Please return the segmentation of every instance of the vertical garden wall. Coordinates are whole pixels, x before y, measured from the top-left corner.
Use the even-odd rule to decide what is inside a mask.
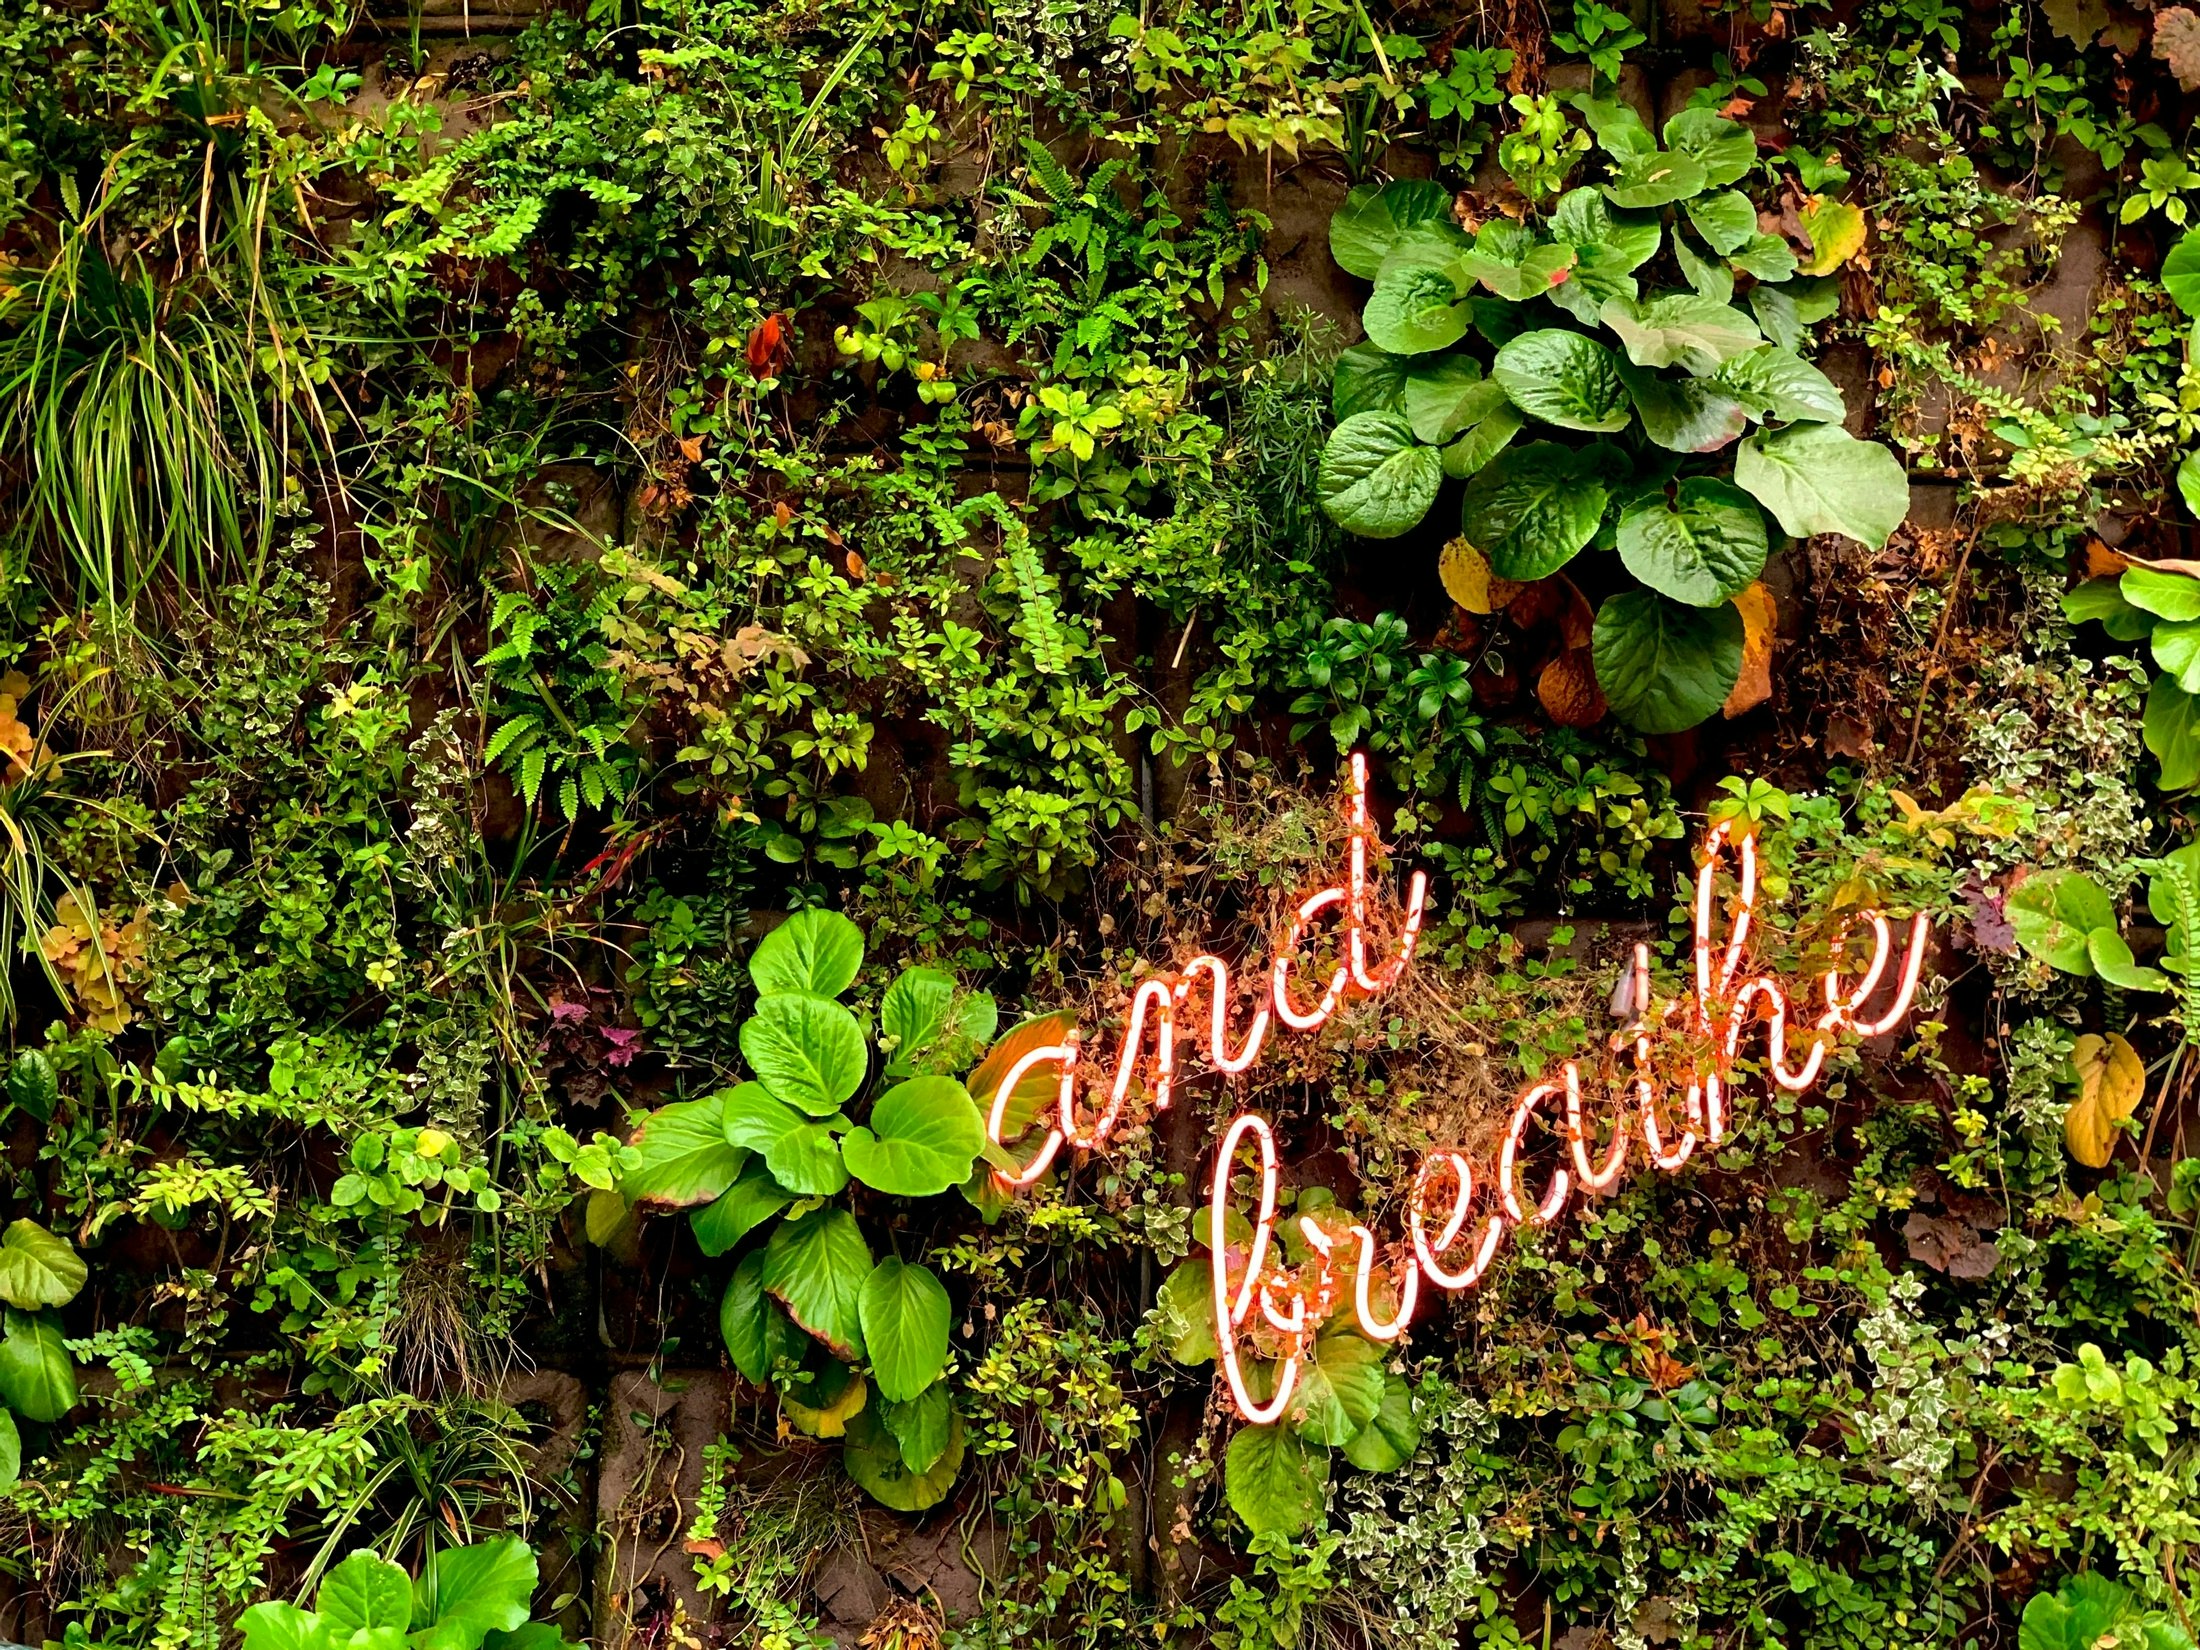
[[[1777,1650],[2190,1648],[2200,1528],[2199,924],[2200,316],[2200,12],[2137,0],[1406,4],[533,0],[6,0],[0,7],[0,919],[7,1200],[0,1225],[0,1637],[79,1650],[782,1650],[1120,1646]]]

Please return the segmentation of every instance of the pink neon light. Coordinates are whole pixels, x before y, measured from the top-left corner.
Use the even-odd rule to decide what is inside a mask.
[[[1382,1319],[1372,1299],[1381,1253],[1373,1231],[1354,1223],[1353,1310],[1363,1335],[1387,1343],[1404,1334],[1418,1305],[1422,1278],[1447,1291],[1472,1287],[1484,1276],[1506,1229],[1555,1221],[1577,1185],[1600,1192],[1620,1180],[1636,1133],[1656,1169],[1682,1167],[1700,1142],[1716,1146],[1724,1137],[1728,1090],[1744,1039],[1762,1027],[1766,1070],[1778,1087],[1802,1093],[1822,1076],[1830,1039],[1847,1028],[1869,1037],[1891,1030],[1910,1010],[1920,978],[1928,922],[1913,918],[1893,1000],[1881,1016],[1861,1017],[1893,960],[1893,936],[1883,913],[1861,915],[1873,930],[1873,957],[1852,990],[1843,989],[1841,937],[1821,984],[1824,1006],[1798,1059],[1789,1045],[1797,1021],[1784,986],[1769,974],[1744,974],[1758,891],[1755,837],[1722,821],[1708,835],[1694,893],[1693,993],[1653,1004],[1647,945],[1634,949],[1631,1022],[1609,1040],[1634,1099],[1611,1107],[1611,1134],[1599,1161],[1584,1115],[1579,1061],[1564,1062],[1558,1080],[1531,1085],[1517,1098],[1493,1168],[1496,1211],[1485,1215],[1478,1239],[1467,1233],[1478,1184],[1469,1158],[1449,1146],[1431,1152],[1416,1171],[1405,1218],[1411,1253],[1398,1274],[1396,1312]],[[1370,959],[1367,856],[1375,832],[1368,818],[1365,758],[1354,755],[1346,799],[1349,840],[1347,878],[1302,900],[1267,968],[1265,1001],[1254,1011],[1235,1050],[1230,1047],[1233,985],[1228,965],[1209,953],[1138,985],[1108,1080],[1108,1103],[1089,1123],[1080,1123],[1076,1095],[1081,1053],[1078,1037],[1026,1053],[1007,1073],[992,1099],[987,1134],[1000,1144],[1009,1098],[1029,1073],[1052,1061],[1060,1070],[1054,1122],[1037,1155],[1016,1174],[996,1170],[996,1183],[1011,1189],[1036,1182],[1065,1142],[1086,1151],[1102,1148],[1125,1114],[1133,1084],[1147,1071],[1155,1111],[1171,1104],[1177,1073],[1175,1020],[1202,981],[1209,995],[1204,1057],[1214,1070],[1234,1076],[1255,1065],[1275,1024],[1309,1032],[1328,1022],[1350,993],[1374,995],[1395,985],[1412,959],[1425,912],[1426,877],[1412,874],[1398,936],[1380,965]],[[1340,1302],[1333,1238],[1309,1217],[1299,1227],[1318,1259],[1312,1284],[1272,1255],[1280,1173],[1275,1136],[1265,1119],[1249,1111],[1232,1118],[1217,1154],[1210,1194],[1208,1236],[1221,1368],[1235,1406],[1248,1422],[1272,1423],[1289,1405],[1306,1339]],[[1531,1118],[1562,1094],[1568,1166],[1554,1168],[1542,1199],[1531,1209],[1521,1202],[1519,1162]],[[1232,1287],[1225,1236],[1232,1163],[1248,1136],[1259,1148],[1259,1210],[1243,1272]],[[1340,907],[1342,958],[1310,1010],[1294,1001],[1288,986],[1300,943],[1314,919]],[[1265,1405],[1254,1403],[1241,1363],[1239,1332],[1258,1304],[1261,1319],[1286,1339],[1275,1391]],[[1670,1140],[1662,1113],[1677,1084],[1660,1070],[1654,1052],[1659,1039],[1693,1046],[1681,1070],[1681,1118]],[[1731,928],[1714,938],[1719,861],[1730,848],[1739,862]],[[1454,1192],[1433,1235],[1436,1177],[1448,1168]],[[1455,1270],[1443,1262],[1465,1235],[1475,1248],[1466,1265]]]

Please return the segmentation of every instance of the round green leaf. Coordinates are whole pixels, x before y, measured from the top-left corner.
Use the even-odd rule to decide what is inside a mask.
[[[1370,539],[1396,538],[1419,523],[1434,502],[1442,483],[1442,459],[1437,449],[1419,444],[1407,419],[1396,413],[1370,412],[1352,415],[1331,431],[1320,461],[1316,486],[1325,512],[1345,530]]]
[[[868,1126],[854,1129],[842,1144],[847,1168],[868,1186],[909,1198],[935,1195],[965,1180],[986,1141],[984,1122],[961,1082],[934,1074],[909,1079],[888,1090],[873,1107]]]
[[[785,1307],[796,1323],[845,1361],[855,1362],[866,1353],[860,1314],[860,1297],[874,1265],[854,1216],[845,1210],[825,1208],[777,1226],[763,1252],[762,1288]]]
[[[1225,1457],[1225,1493],[1231,1509],[1254,1534],[1276,1532],[1291,1536],[1310,1527],[1321,1514],[1329,1466],[1328,1451],[1313,1446],[1288,1426],[1242,1426],[1231,1438]]]
[[[66,1304],[81,1290],[88,1277],[87,1265],[69,1243],[29,1219],[16,1219],[0,1237],[0,1301],[27,1310]]]
[[[2155,664],[2175,677],[2187,692],[2200,691],[2200,621],[2160,621],[2150,627],[2151,649]]]
[[[837,1111],[861,1086],[867,1071],[867,1047],[861,1026],[847,1008],[825,996],[792,991],[759,998],[753,1015],[740,1027],[738,1044],[755,1077],[777,1098],[817,1117]]]
[[[10,1066],[6,1083],[7,1099],[42,1123],[50,1121],[58,1101],[59,1091],[58,1073],[51,1059],[40,1050],[27,1050],[16,1055]]]
[[[2187,231],[2164,258],[2159,277],[2164,288],[2175,303],[2186,315],[2200,317],[2200,231]]]
[[[845,1126],[845,1118],[814,1119],[778,1100],[759,1083],[741,1083],[723,1098],[724,1134],[729,1143],[761,1152],[772,1178],[787,1191],[804,1196],[828,1196],[841,1190],[849,1180],[833,1125]]]
[[[2118,582],[2119,593],[2127,603],[2148,613],[2174,621],[2182,622],[2200,619],[2200,580],[2188,575],[2135,563],[2124,569]]]
[[[1666,123],[1662,135],[1666,149],[1688,156],[1700,165],[1707,187],[1722,188],[1742,180],[1756,160],[1757,141],[1748,128],[1707,108],[1692,107],[1681,111]]]
[[[1456,479],[1467,479],[1478,473],[1507,446],[1525,425],[1524,417],[1508,403],[1490,412],[1458,439],[1443,449],[1442,463],[1445,474]]]
[[[1738,678],[1743,660],[1744,622],[1731,603],[1712,607],[1687,606],[1650,591],[1629,591],[1609,598],[1598,611],[1592,635],[1592,654],[1597,678],[1615,715],[1643,733],[1673,733],[1698,724],[1721,709]]]
[[[1393,354],[1365,341],[1343,351],[1336,360],[1332,383],[1332,412],[1339,422],[1361,412],[1402,412],[1411,357]]]
[[[913,1474],[925,1474],[943,1457],[953,1435],[955,1417],[946,1381],[940,1379],[912,1399],[904,1401],[881,1400],[877,1415],[898,1445],[904,1466]]]
[[[1441,185],[1427,180],[1399,180],[1380,187],[1361,185],[1350,192],[1344,207],[1330,218],[1329,237],[1332,254],[1338,265],[1349,273],[1371,281],[1378,275],[1384,260],[1408,231],[1432,224],[1452,224],[1452,194]]]
[[[1722,256],[1733,254],[1751,240],[1758,230],[1757,213],[1749,198],[1739,190],[1727,189],[1689,199],[1684,209],[1690,222],[1714,252]]]
[[[1583,186],[1565,193],[1551,216],[1551,233],[1579,248],[1598,247],[1609,255],[1609,267],[1620,272],[1633,271],[1657,254],[1663,238],[1662,220],[1653,212],[1630,217],[1614,213],[1596,188]]]
[[[724,1094],[716,1094],[699,1101],[673,1103],[647,1115],[628,1144],[640,1154],[640,1161],[623,1172],[619,1188],[629,1203],[684,1208],[714,1200],[731,1185],[746,1161],[746,1154],[726,1141],[723,1114]]]
[[[890,1258],[880,1261],[864,1284],[859,1303],[860,1319],[877,1388],[890,1401],[907,1402],[933,1384],[944,1370],[948,1354],[951,1304],[947,1291],[931,1269]]]
[[[1827,532],[1842,534],[1875,549],[1882,547],[1906,514],[1909,502],[1908,480],[1900,462],[1888,448],[1852,437],[1837,423],[1797,423],[1775,433],[1759,433],[1744,441],[1737,452],[1734,480],[1770,511],[1785,532],[1799,538]]]
[[[1845,403],[1837,387],[1820,370],[1805,361],[1792,350],[1768,343],[1724,360],[1712,377],[1712,383],[1747,406],[1759,418],[1771,417],[1789,421],[1839,423],[1846,415]]]
[[[782,1186],[763,1159],[749,1161],[734,1184],[713,1203],[691,1210],[689,1219],[700,1248],[706,1256],[715,1257],[730,1251],[749,1232],[795,1201],[795,1194]]]
[[[536,1555],[524,1540],[509,1536],[465,1546],[431,1551],[415,1584],[415,1620],[425,1613],[428,1625],[415,1631],[408,1642],[418,1650],[477,1650],[488,1632],[514,1630],[527,1621],[538,1574]]]
[[[1484,377],[1480,363],[1468,354],[1453,353],[1412,362],[1404,386],[1404,410],[1415,437],[1425,443],[1442,445],[1507,402],[1503,389]]]
[[[813,908],[791,914],[759,943],[749,959],[748,970],[760,996],[787,993],[805,993],[834,998],[854,981],[863,960],[864,940],[860,926],[837,912]]]
[[[1381,1473],[1394,1471],[1405,1464],[1417,1450],[1423,1432],[1413,1414],[1411,1386],[1402,1376],[1386,1372],[1383,1398],[1375,1415],[1342,1448],[1349,1462],[1366,1471]]]
[[[778,1303],[765,1292],[763,1281],[765,1257],[761,1249],[744,1256],[730,1277],[720,1302],[720,1333],[736,1368],[749,1380],[760,1385],[770,1379],[776,1364],[800,1362],[810,1343]]]
[[[1763,337],[1752,318],[1728,304],[1692,291],[1662,295],[1641,303],[1617,297],[1603,304],[1599,317],[1623,340],[1629,360],[1639,367],[1660,368],[1678,366],[1697,376],[1711,373],[1726,361],[1760,347]]]
[[[952,974],[937,968],[915,967],[905,969],[886,990],[879,1011],[882,1037],[893,1041],[886,1069],[889,1075],[903,1076],[920,1069],[947,1070],[964,1068],[993,1035],[998,1023],[998,1007],[989,993],[964,991]]]
[[[2096,930],[2116,931],[2114,903],[2102,887],[2082,871],[2067,869],[2037,871],[2025,877],[2006,897],[2005,911],[2019,945],[2028,953],[2059,970],[2083,977],[2094,973],[2089,937]]]
[[[2200,786],[2200,697],[2185,692],[2172,677],[2158,676],[2150,687],[2143,717],[2143,734],[2148,749],[2160,763],[2159,783],[2165,792],[2181,792]]]
[[[1727,483],[1705,477],[1681,480],[1671,501],[1656,494],[1628,509],[1617,525],[1617,546],[1623,562],[1640,582],[1678,601],[1705,608],[1730,599],[1759,578],[1767,558],[1768,541],[1761,513],[1748,497]]]
[[[385,1560],[369,1548],[355,1550],[327,1572],[316,1597],[316,1612],[341,1641],[356,1633],[391,1627],[401,1634],[410,1630],[413,1604],[412,1581],[403,1568]]]
[[[243,1650],[334,1650],[334,1639],[315,1614],[288,1602],[268,1601],[249,1607],[238,1616],[236,1625],[242,1636]]]
[[[1652,370],[1621,362],[1618,369],[1630,392],[1643,432],[1654,444],[1675,452],[1699,453],[1715,451],[1738,439],[1747,429],[1750,415],[1744,403],[1724,389],[1716,379],[1664,378]]]
[[[1610,182],[1599,187],[1612,205],[1633,209],[1656,208],[1700,193],[1709,183],[1704,167],[1688,155],[1675,152],[1655,152],[1629,157],[1617,167]]]
[[[927,1471],[912,1471],[904,1458],[903,1448],[884,1420],[867,1408],[848,1419],[842,1460],[850,1478],[882,1504],[896,1511],[917,1512],[940,1503],[951,1490],[966,1451],[961,1419],[950,1414],[946,1444]]]
[[[1302,1363],[1300,1378],[1289,1411],[1289,1420],[1300,1433],[1324,1445],[1337,1446],[1348,1442],[1378,1412],[1384,1392],[1383,1350],[1357,1333],[1320,1335],[1314,1342],[1311,1358]]]
[[[1564,428],[1594,432],[1623,430],[1629,421],[1629,396],[1609,350],[1586,334],[1552,327],[1521,333],[1497,350],[1491,374],[1515,406],[1530,416]]]
[[[14,1412],[36,1422],[54,1422],[76,1404],[78,1396],[75,1368],[66,1349],[60,1321],[50,1313],[30,1314],[7,1308],[4,1315],[4,1334],[0,1334],[0,1396]]]
[[[1607,500],[1603,484],[1585,471],[1577,455],[1556,443],[1538,442],[1505,450],[1483,468],[1467,487],[1462,506],[1462,531],[1468,542],[1483,553],[1499,577],[1526,583],[1547,576],[1565,564],[1595,535]]]
[[[1380,348],[1401,355],[1419,355],[1448,348],[1463,338],[1471,325],[1472,311],[1463,301],[1451,273],[1444,267],[1411,259],[1400,262],[1395,252],[1384,266],[1361,318],[1369,340]]]

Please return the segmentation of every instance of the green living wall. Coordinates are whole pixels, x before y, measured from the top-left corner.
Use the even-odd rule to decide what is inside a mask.
[[[0,0],[0,1137],[0,1638],[92,1650],[796,1650],[1091,1646],[2190,1650],[2200,1561],[2200,1154],[2200,819],[2200,330],[2200,11],[2155,0],[1532,0],[1090,4],[1082,0]],[[1245,1035],[1283,957],[1300,1005],[1338,968],[1335,1014],[1215,1071],[1209,1000]],[[1790,982],[1789,1067],[1691,953],[1754,911],[1735,974]],[[1874,912],[1925,936],[1906,1014],[1890,971],[1847,1010]],[[1627,1154],[1545,1223],[1508,1196]],[[1217,1153],[1241,1111],[1273,1128],[1271,1218],[1254,1149]],[[1062,1098],[1105,1137],[1037,1161]],[[1178,1062],[1116,1054],[1171,1005]],[[1669,1091],[1637,1108],[1634,1028]],[[1358,853],[1365,886],[1302,921]]]

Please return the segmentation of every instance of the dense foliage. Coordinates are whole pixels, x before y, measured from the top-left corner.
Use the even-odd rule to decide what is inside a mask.
[[[0,1637],[91,1650],[471,1650],[1083,1646],[2191,1650],[2200,1527],[2200,820],[2199,10],[2158,0],[1716,0],[1716,4],[856,5],[844,0],[5,1],[0,19],[0,1009],[9,1037],[0,1110]],[[1493,1213],[1488,1269],[1383,1339],[1338,1284],[1351,1251],[1411,1259],[1430,1154],[1584,1165],[1582,1138],[1514,1103],[1573,1059],[1614,1083],[1636,1026],[1692,987],[1697,846],[1715,824],[1762,868],[1750,967],[1793,981],[1814,1082],[1745,1053],[1723,1139],[1581,1194],[1550,1224]],[[1880,1032],[1801,1010],[1870,911],[1927,919],[1930,949],[1911,1014]],[[1370,853],[1375,927],[1396,941],[1407,872],[1430,876],[1417,952],[1376,990],[1305,901]],[[1193,1050],[1209,1006],[1244,1017],[1287,962],[1339,1003],[1232,1075]],[[1282,1172],[1267,1227],[1253,1158],[1215,1159],[1239,1111],[1273,1124]],[[1108,1055],[1173,1004],[1178,1069]],[[1273,1230],[1273,1278],[1239,1336],[1225,1305]],[[1355,751],[1367,754],[1373,820],[1340,808]]]

